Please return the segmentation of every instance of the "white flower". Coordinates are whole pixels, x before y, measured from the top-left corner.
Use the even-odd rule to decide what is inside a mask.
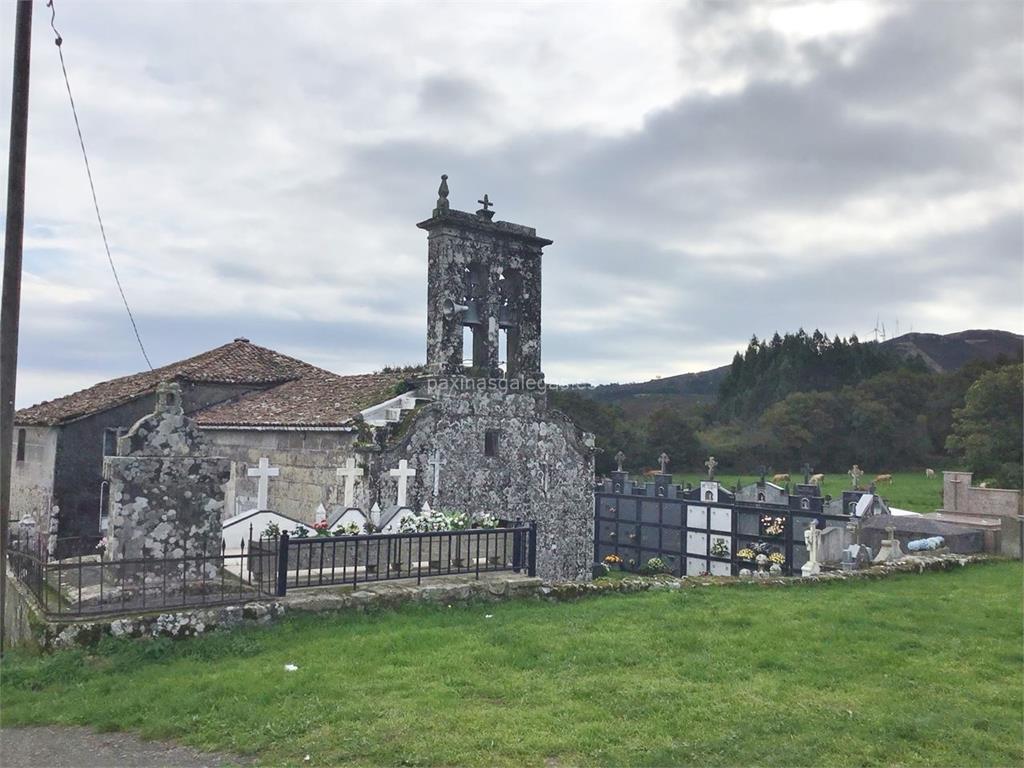
[[[284,665],[284,669],[287,671],[291,672],[296,671],[300,668],[297,666],[293,664],[289,663]]]
[[[484,617],[485,619],[489,619],[493,618],[493,614],[487,614]]]

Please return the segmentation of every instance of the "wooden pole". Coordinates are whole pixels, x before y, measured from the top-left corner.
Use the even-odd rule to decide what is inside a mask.
[[[7,551],[11,490],[12,457],[22,270],[30,59],[33,0],[19,0],[16,12],[6,224],[2,294],[0,298],[0,558],[3,566],[0,570],[0,657],[4,652],[6,635]]]

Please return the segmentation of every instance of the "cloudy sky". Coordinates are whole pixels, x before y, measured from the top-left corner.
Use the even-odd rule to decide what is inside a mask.
[[[473,211],[484,191],[496,202],[497,218],[528,224],[556,242],[546,250],[544,274],[544,367],[551,381],[631,381],[725,364],[750,336],[803,328],[872,338],[877,316],[892,331],[950,332],[974,327],[1023,331],[1022,169],[1024,12],[1019,2],[538,4],[57,2],[57,19],[113,253],[153,364],[165,364],[241,336],[344,374],[421,361],[424,357],[426,240],[414,223],[430,216],[440,173],[449,173],[453,207]],[[144,367],[103,253],[45,5],[38,1],[34,23],[25,265],[18,402],[22,406]],[[0,103],[9,104],[14,9],[8,2],[0,28]]]

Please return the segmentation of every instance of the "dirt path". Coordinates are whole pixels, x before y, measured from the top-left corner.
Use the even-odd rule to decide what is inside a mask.
[[[189,748],[163,742],[145,741],[134,735],[126,733],[96,733],[85,727],[27,727],[0,729],[0,764],[5,768],[164,768],[215,768],[250,765],[251,759],[228,755],[202,752]]]

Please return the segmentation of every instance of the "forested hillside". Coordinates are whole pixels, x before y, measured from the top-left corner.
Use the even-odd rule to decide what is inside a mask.
[[[597,436],[599,473],[614,468],[613,455],[620,449],[628,455],[627,468],[637,471],[654,466],[661,450],[670,454],[675,471],[700,470],[705,455],[714,454],[723,470],[751,473],[762,463],[787,471],[807,461],[822,471],[843,471],[855,462],[881,473],[902,468],[961,464],[976,470],[980,479],[991,478],[1003,485],[1021,485],[1022,375],[1020,356],[976,360],[950,372],[938,372],[917,357],[883,345],[801,331],[763,341],[753,338],[744,353],[737,353],[720,384],[716,399],[703,405],[664,405],[643,415],[628,414],[617,404],[594,401],[575,391],[554,392],[552,402]]]

